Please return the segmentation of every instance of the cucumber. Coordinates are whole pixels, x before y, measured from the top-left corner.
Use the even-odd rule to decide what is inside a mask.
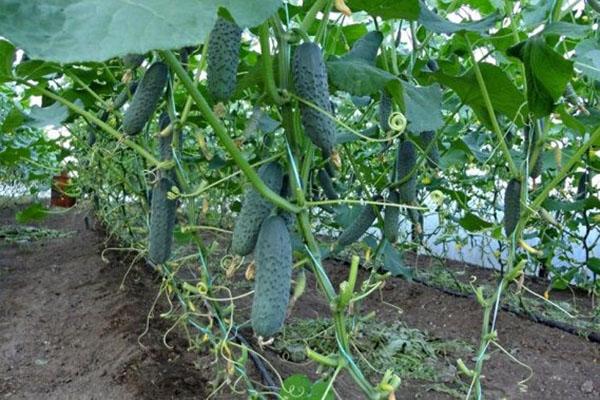
[[[256,268],[255,287],[251,316],[251,322],[255,335],[266,338],[272,336],[280,330],[284,322],[290,295],[292,268],[292,248],[289,232],[283,219],[278,216],[270,216],[263,222],[257,239],[255,259]]]
[[[386,206],[384,210],[384,237],[391,243],[395,243],[398,239],[398,228],[400,209],[397,207],[390,206]],[[391,203],[399,203],[400,198],[398,192],[395,190],[391,190],[389,195],[387,201]]]
[[[543,167],[543,143],[538,143],[539,137],[538,129],[535,127],[535,122],[531,122],[534,126],[526,125],[524,131],[524,144],[523,149],[525,159],[529,153],[529,176],[535,179],[541,175]],[[537,146],[541,146],[540,147],[537,157],[534,163],[532,163],[533,155],[533,149],[530,153],[529,148],[531,145],[534,150]]]
[[[254,249],[261,225],[263,221],[271,212],[274,206],[250,185],[245,191],[244,197],[241,210],[235,222],[231,245],[231,249],[233,253],[243,256],[250,254]],[[275,192],[279,193],[282,188],[283,172],[281,166],[275,162],[271,162],[260,167],[258,171],[258,175],[269,188]]]
[[[125,113],[122,126],[124,132],[128,135],[134,135],[139,133],[144,127],[154,112],[160,100],[167,82],[168,72],[167,66],[161,62],[156,62],[147,70],[137,88],[129,107]]]
[[[337,247],[340,248],[350,245],[356,241],[371,227],[379,212],[379,207],[369,204],[365,204],[362,208],[358,216],[341,234],[338,238],[337,243]]]
[[[576,197],[577,200],[581,200],[585,199],[587,191],[588,179],[588,173],[587,171],[583,173],[582,173],[578,181]]]
[[[510,236],[516,227],[519,220],[521,207],[520,201],[521,183],[517,179],[513,179],[508,182],[505,192],[504,205],[504,229],[506,236]]]
[[[140,66],[143,62],[145,58],[146,57],[142,54],[128,54],[122,57],[122,61],[125,67],[129,69],[134,69]]]
[[[221,17],[219,17],[210,33],[207,52],[207,84],[209,93],[215,102],[223,102],[229,99],[235,90],[237,81],[237,72],[239,63],[241,42],[242,30],[238,25]]]
[[[378,31],[371,31],[360,38],[354,43],[350,51],[343,56],[342,59],[358,59],[363,60],[372,65],[375,65],[376,57],[380,46],[383,40],[383,34]]]
[[[417,156],[414,144],[410,140],[406,140],[399,144],[397,155],[397,180],[402,180],[413,170],[416,165]],[[398,188],[399,197],[401,202],[410,204],[416,200],[416,173],[413,173],[409,179]]]
[[[387,132],[391,129],[389,123],[389,118],[392,112],[393,106],[392,100],[386,90],[382,90],[380,100],[378,113],[379,119],[379,126],[383,132]]]
[[[327,78],[327,71],[321,50],[316,43],[304,43],[296,48],[292,63],[292,71],[295,88],[298,96],[331,115],[333,113],[329,95],[329,90]],[[312,142],[323,151],[326,156],[330,155],[335,144],[336,136],[336,129],[335,122],[327,115],[308,105],[301,102],[300,107],[302,124],[305,132]]]
[[[427,150],[427,147],[431,145],[427,154],[427,160],[430,167],[434,168],[438,167],[440,161],[440,157],[434,131],[424,131],[420,133],[420,139],[423,150]]]
[[[132,98],[137,89],[138,81],[132,81],[117,95],[113,101],[113,109],[116,110],[120,109],[126,102]]]
[[[171,254],[172,239],[176,216],[176,201],[167,198],[168,192],[175,183],[167,176],[162,176],[158,181],[153,188],[151,196],[151,207],[149,245],[149,259],[156,264],[160,264],[166,262],[169,258]]]
[[[337,195],[332,179],[325,169],[320,169],[317,175],[319,183],[325,194],[327,198],[331,200],[335,200],[339,198],[338,193]]]

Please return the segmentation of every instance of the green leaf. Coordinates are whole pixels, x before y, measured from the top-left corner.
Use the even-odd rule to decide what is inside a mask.
[[[554,35],[563,36],[575,39],[581,39],[586,37],[591,30],[591,26],[571,23],[559,21],[548,24],[543,31],[542,34],[547,36]]]
[[[358,11],[364,11],[373,16],[378,16],[385,20],[390,19],[418,20],[420,5],[418,0],[404,0],[400,1],[396,0],[347,0],[346,4],[350,7],[353,12]]]
[[[323,398],[326,400],[334,400],[333,392],[330,390],[326,397],[322,397],[327,389],[327,382],[319,381],[312,383],[310,379],[306,375],[300,374],[294,374],[284,380],[280,393],[282,400],[319,400]]]
[[[36,220],[40,220],[44,218],[48,215],[48,209],[44,207],[41,203],[35,203],[23,210],[16,213],[14,218],[20,223],[25,223],[29,221]]]
[[[467,213],[458,221],[461,226],[466,230],[470,232],[477,232],[491,227],[495,224],[489,222],[482,219],[478,216],[472,213]]]
[[[366,61],[358,59],[338,59],[327,62],[328,74],[331,81],[338,89],[345,91],[353,95],[362,96],[373,94],[378,92],[385,87],[388,82],[396,78],[388,72],[371,65]]]
[[[422,5],[420,10],[419,21],[427,30],[437,33],[446,33],[448,34],[463,31],[483,33],[493,27],[500,18],[499,14],[495,13],[481,20],[472,22],[456,23],[451,22],[441,17],[437,14],[430,10],[424,5]]]
[[[0,82],[9,81],[12,74],[12,66],[14,58],[15,50],[14,46],[12,44],[5,40],[0,39]]]
[[[525,66],[527,82],[528,107],[535,117],[541,118],[548,115],[553,111],[555,102],[561,97],[565,90],[567,84],[570,80],[573,72],[573,63],[563,57],[546,44],[542,38],[538,37],[533,37],[516,45],[508,50],[508,55],[515,57],[521,60]]]
[[[555,211],[559,210],[564,211],[580,211],[592,209],[596,208],[600,208],[600,200],[594,196],[590,196],[584,200],[568,201],[564,201],[551,198],[546,199],[542,205],[546,209],[549,211]]]
[[[51,126],[60,126],[62,122],[68,118],[69,112],[67,108],[59,103],[55,103],[47,107],[32,106],[25,125],[35,128],[45,128]]]
[[[394,276],[401,276],[407,278],[412,278],[413,270],[405,265],[402,253],[393,246],[389,242],[385,241],[383,250],[384,260],[384,270],[388,271]]]
[[[575,67],[588,77],[596,80],[600,80],[600,40],[588,39],[580,42],[575,48]]]
[[[511,120],[522,126],[524,122],[523,116],[527,115],[527,109],[523,105],[525,102],[524,97],[504,71],[497,66],[486,63],[479,63],[479,67],[481,71],[493,108],[496,113],[503,114]],[[433,74],[434,79],[443,85],[447,86],[456,92],[463,102],[471,107],[482,123],[491,128],[492,124],[474,72],[472,69],[460,76],[453,76],[447,75],[440,71]]]
[[[402,80],[404,100],[406,107],[406,116],[408,123],[408,128],[411,132],[416,133],[427,131],[434,131],[443,126],[443,122],[441,110],[442,102],[442,92],[440,87],[436,84],[424,87],[416,86]]]
[[[592,257],[588,259],[587,267],[589,269],[596,274],[600,274],[600,258],[594,257]]]
[[[257,25],[273,14],[282,4],[282,0],[180,0],[173,2],[158,0],[57,0],[36,1],[3,0],[0,15],[0,35],[6,37],[18,47],[24,49],[30,58],[66,63],[88,61],[102,61],[129,53],[145,53],[151,50],[179,48],[199,44],[204,40],[213,25],[220,7],[226,8],[240,26],[248,27]]]
[[[14,132],[15,129],[21,126],[25,118],[24,114],[16,107],[12,107],[6,116],[3,122],[1,127],[0,132],[7,133]]]

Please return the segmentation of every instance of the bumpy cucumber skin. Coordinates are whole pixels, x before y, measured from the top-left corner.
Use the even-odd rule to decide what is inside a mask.
[[[378,31],[371,31],[363,36],[354,43],[351,49],[343,58],[346,59],[361,59],[373,65],[375,64],[377,53],[380,46],[383,40],[383,34]]]
[[[400,210],[398,207],[386,206],[384,212],[384,237],[391,243],[395,243],[398,238],[398,227]],[[387,202],[392,203],[399,203],[400,198],[398,192],[395,190],[391,190]]]
[[[233,233],[231,245],[231,251],[236,254],[243,256],[250,254],[254,249],[260,229],[260,227],[265,218],[269,216],[274,206],[250,185],[245,192],[241,210],[236,220]],[[260,167],[258,171],[258,175],[269,188],[278,194],[282,189],[283,172],[281,166],[277,163],[271,162]]]
[[[125,114],[123,121],[123,131],[129,135],[134,135],[139,133],[144,127],[152,115],[158,104],[162,95],[167,82],[168,70],[167,66],[161,62],[156,62],[146,72],[138,86],[130,105]]]
[[[538,141],[538,130],[534,127],[528,126],[525,127],[524,134],[524,154],[526,158],[529,151],[529,145],[536,146]],[[536,160],[534,164],[531,164],[531,156],[529,159],[529,176],[535,179],[540,176],[542,172],[543,166],[543,146],[539,152]]]
[[[389,123],[389,118],[392,112],[392,100],[388,93],[385,90],[381,91],[381,96],[379,106],[379,110],[378,114],[379,118],[379,123],[380,127],[383,132],[387,132],[391,129]]]
[[[134,69],[140,66],[146,57],[142,54],[128,54],[122,57],[122,61],[125,67],[129,69]]]
[[[135,93],[138,85],[138,81],[133,81],[123,89],[115,98],[113,102],[113,109],[116,110],[121,108]]]
[[[159,179],[153,188],[149,199],[151,206],[149,247],[149,257],[151,261],[157,264],[163,263],[167,261],[171,254],[173,231],[176,220],[176,201],[168,199],[167,194],[172,187],[176,185],[175,173],[173,169],[159,171]],[[158,143],[160,159],[164,161],[172,158],[171,145],[173,135],[163,136],[159,137],[159,143]]]
[[[581,200],[585,199],[587,190],[588,177],[588,173],[584,172],[580,177],[578,181],[576,198],[577,200]]]
[[[167,198],[167,193],[175,183],[167,176],[159,178],[152,191],[150,226],[149,251],[149,258],[153,263],[158,264],[166,262],[169,258],[171,254],[172,239],[176,216],[176,202]]]
[[[284,220],[278,216],[270,216],[263,222],[257,239],[255,259],[256,267],[255,288],[251,316],[252,327],[256,335],[266,338],[272,336],[280,330],[284,322],[290,295],[292,268],[292,249],[290,236]]]
[[[415,147],[411,141],[405,140],[399,146],[397,156],[397,180],[401,180],[412,171],[416,164],[417,157]],[[400,200],[404,203],[413,203],[416,199],[416,175],[414,172],[409,180],[402,184],[398,189]]]
[[[329,96],[329,91],[326,68],[321,50],[317,44],[311,43],[304,43],[295,49],[292,65],[292,71],[295,88],[298,96],[332,115],[332,108]],[[302,103],[300,105],[302,124],[306,133],[313,143],[327,155],[331,154],[336,141],[336,128],[335,123],[330,117],[306,104]]]
[[[435,131],[425,131],[421,132],[420,136],[423,148],[424,151],[427,147],[431,145],[427,154],[427,160],[429,165],[433,168],[438,167],[440,160],[439,150],[438,149],[437,142],[435,142]]]
[[[279,210],[278,214],[284,221],[289,231],[291,232],[293,231],[296,220],[295,214],[283,210]],[[289,199],[292,195],[291,184],[289,175],[285,175],[283,179],[282,188],[280,194],[283,198]]]
[[[521,207],[520,202],[521,182],[515,179],[513,179],[508,182],[505,192],[504,205],[504,229],[506,236],[510,236],[516,227],[519,220]]]
[[[209,36],[207,54],[207,80],[208,90],[213,99],[217,102],[223,102],[229,99],[234,92],[236,87],[238,66],[239,62],[241,42],[242,29],[234,23],[219,16]]]
[[[363,207],[357,218],[345,229],[339,237],[337,243],[338,247],[345,247],[355,242],[369,229],[377,217],[377,213],[379,212],[378,207],[370,204],[363,205]],[[377,207],[377,212],[373,209]]]
[[[325,194],[327,198],[331,200],[335,200],[339,197],[335,190],[332,179],[325,169],[320,169],[317,175],[319,183]]]

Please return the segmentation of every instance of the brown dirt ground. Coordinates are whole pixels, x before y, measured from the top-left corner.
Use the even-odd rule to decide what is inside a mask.
[[[142,264],[135,264],[120,288],[133,256],[107,252],[110,263],[104,263],[100,256],[106,240],[99,231],[86,230],[83,220],[85,212],[73,210],[44,220],[42,226],[76,233],[70,237],[16,245],[0,242],[0,399],[205,399],[210,391],[208,381],[212,378],[209,355],[188,353],[186,342],[176,333],[169,336],[170,350],[162,344],[162,335],[170,326],[158,317],[163,305],[159,306],[150,322],[148,333],[138,343],[138,337],[145,329],[147,315],[158,289],[158,284]],[[535,371],[524,392],[517,384],[530,373],[497,350],[492,350],[484,370],[484,385],[488,399],[600,399],[600,346],[561,331],[541,325],[502,311],[498,322],[500,343],[513,355]],[[470,299],[450,296],[434,289],[399,279],[391,279],[380,294],[374,294],[361,305],[360,312],[376,311],[378,318],[387,321],[403,320],[408,326],[429,332],[431,336],[442,339],[461,339],[475,346],[479,339],[481,312],[479,306]],[[328,307],[316,289],[314,279],[309,276],[306,293],[294,307],[294,319],[328,315]],[[429,391],[427,384],[408,381],[397,393],[398,399],[449,399],[447,395]],[[268,350],[265,354],[283,376],[295,373],[304,373],[314,376],[315,365],[286,362]],[[363,399],[348,376],[342,375],[334,386],[343,399]],[[347,277],[347,265],[332,261],[326,266],[336,285]],[[0,224],[14,224],[13,209],[0,210]],[[358,282],[368,275],[362,270]],[[224,394],[222,398],[244,397]]]

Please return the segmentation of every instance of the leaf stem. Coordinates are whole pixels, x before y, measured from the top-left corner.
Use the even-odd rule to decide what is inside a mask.
[[[497,120],[494,109],[491,102],[479,65],[475,57],[472,44],[466,34],[464,35],[473,63],[473,67],[485,105],[492,123],[493,131],[495,134],[501,150],[508,165],[510,173],[515,178],[519,177],[520,173],[511,155]]]

